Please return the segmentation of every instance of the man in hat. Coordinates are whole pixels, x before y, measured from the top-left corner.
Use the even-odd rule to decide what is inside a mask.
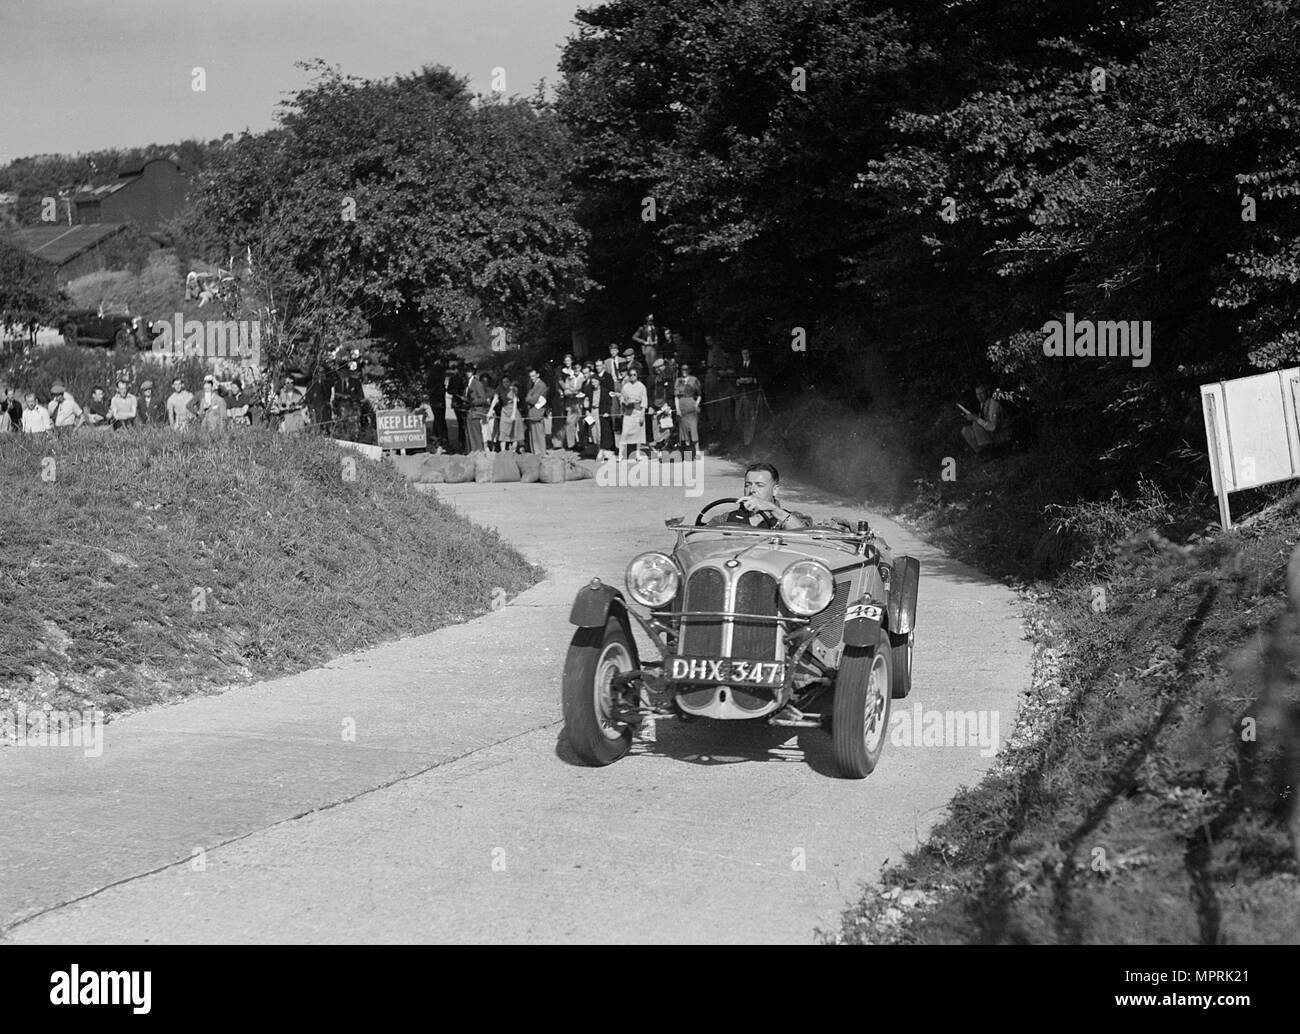
[[[50,417],[55,428],[78,427],[85,421],[85,415],[73,396],[67,392],[63,383],[55,381],[51,389],[51,400],[48,406]]]
[[[172,393],[166,401],[166,414],[169,425],[176,430],[183,430],[195,416],[191,406],[194,397],[192,393],[185,389],[183,379],[179,376],[175,376],[172,382]]]
[[[642,372],[636,359],[634,350],[629,347],[624,350],[623,355],[623,360],[620,366],[620,375],[625,381],[628,376],[630,371],[633,367],[638,367],[638,375]]]
[[[147,379],[141,382],[139,390],[140,394],[137,407],[137,423],[143,426],[157,424],[162,422],[156,407],[157,403],[154,396],[154,385],[152,380]]]

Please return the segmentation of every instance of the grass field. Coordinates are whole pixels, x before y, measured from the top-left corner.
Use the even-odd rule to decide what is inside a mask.
[[[115,713],[320,665],[339,654],[466,620],[500,602],[539,580],[541,574],[492,532],[478,529],[408,483],[391,467],[341,452],[323,439],[248,429],[218,437],[160,429],[108,432],[84,430],[59,436],[0,434],[0,482],[6,489],[0,520],[0,708],[22,704],[68,709],[94,707]]]

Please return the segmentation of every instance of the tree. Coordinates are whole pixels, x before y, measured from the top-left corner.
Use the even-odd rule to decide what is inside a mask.
[[[58,285],[56,268],[13,243],[0,240],[0,325],[7,336],[14,330],[21,330],[33,344],[36,330],[40,325],[53,323],[62,310],[68,306],[69,300]]]
[[[239,296],[252,299],[277,327],[263,353],[281,367],[292,361],[314,369],[345,341],[371,336],[388,342],[391,366],[405,370],[403,392],[411,401],[422,395],[422,361],[435,349],[456,342],[469,322],[518,323],[534,310],[562,304],[583,290],[583,238],[564,187],[565,149],[555,120],[545,108],[519,100],[474,105],[463,82],[444,69],[428,68],[417,74],[377,81],[346,77],[318,61],[316,82],[287,101],[277,129],[243,139],[225,151],[203,178],[190,221],[190,234],[218,254],[249,254],[261,285]]]

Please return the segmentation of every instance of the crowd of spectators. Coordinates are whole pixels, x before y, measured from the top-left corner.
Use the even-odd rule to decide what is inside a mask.
[[[431,430],[431,444],[462,451],[526,451],[543,454],[550,448],[568,449],[599,459],[672,450],[698,455],[701,421],[724,434],[757,403],[757,363],[745,349],[738,363],[709,339],[705,369],[677,355],[681,339],[657,327],[651,314],[632,337],[635,348],[609,344],[607,356],[578,363],[570,353],[554,368],[530,366],[524,378],[491,371],[456,357],[435,364],[429,377],[429,404],[424,407]],[[456,441],[450,437],[445,404],[447,397],[457,425]]]

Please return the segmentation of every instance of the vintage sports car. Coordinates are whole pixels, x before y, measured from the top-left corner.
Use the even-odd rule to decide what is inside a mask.
[[[795,530],[773,530],[738,524],[705,525],[705,513],[740,503],[729,497],[709,503],[689,526],[679,518],[664,522],[677,533],[672,553],[648,552],[633,558],[626,571],[627,595],[596,577],[577,594],[569,620],[577,628],[566,656],[562,686],[564,728],[571,747],[587,765],[609,765],[628,752],[635,730],[647,717],[762,721],[772,725],[828,729],[837,768],[845,778],[864,778],[877,766],[887,733],[891,698],[905,698],[910,690],[920,562],[912,557],[891,558],[888,547],[861,520],[855,527],[842,520]],[[657,647],[659,659],[642,658],[632,631],[634,620]]]

